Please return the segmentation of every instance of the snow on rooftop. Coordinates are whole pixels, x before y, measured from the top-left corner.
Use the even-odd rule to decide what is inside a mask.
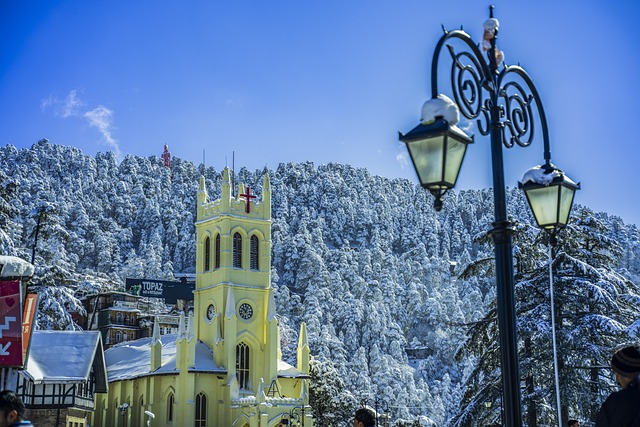
[[[36,383],[61,382],[82,382],[88,379],[100,338],[100,331],[63,331],[37,330],[33,332],[27,365],[23,372]]]
[[[33,276],[34,272],[34,266],[30,263],[20,258],[14,256],[0,255],[0,277],[23,277],[25,278]]]
[[[107,308],[103,310],[115,311],[126,312],[137,313],[141,313],[141,310],[137,308],[134,307],[120,306],[115,305]]]
[[[162,350],[161,367],[155,371],[150,372],[151,337],[121,343],[114,346],[105,351],[105,361],[107,368],[107,376],[109,382],[135,378],[150,375],[177,374],[176,359],[177,348],[176,343],[177,334],[167,334],[161,336]],[[190,372],[205,372],[226,373],[226,369],[217,366],[213,360],[213,351],[204,343],[200,341],[196,343],[195,360],[195,366],[189,369]]]
[[[285,362],[279,359],[278,364],[278,376],[281,377],[288,377],[293,378],[302,376],[302,374],[299,370]]]

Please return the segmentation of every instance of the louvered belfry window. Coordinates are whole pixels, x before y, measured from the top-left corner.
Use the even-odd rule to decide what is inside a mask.
[[[257,236],[253,235],[251,238],[250,245],[250,268],[253,270],[258,270],[259,268],[259,262],[258,264],[259,256],[259,241]]]
[[[215,270],[220,268],[220,234],[217,234],[215,238],[215,246],[214,251],[215,257],[214,266]]]
[[[209,271],[210,269],[210,256],[211,258],[210,252],[211,254],[210,247],[210,239],[208,236],[205,238],[204,245],[204,271]]]
[[[242,237],[240,233],[235,233],[233,239],[233,268],[242,268]]]

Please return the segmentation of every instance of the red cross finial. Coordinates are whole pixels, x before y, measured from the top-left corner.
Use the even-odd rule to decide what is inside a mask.
[[[238,196],[246,198],[245,199],[246,207],[246,213],[250,213],[250,201],[252,198],[256,198],[256,196],[250,194],[250,187],[248,186],[247,185],[246,194],[241,194]]]

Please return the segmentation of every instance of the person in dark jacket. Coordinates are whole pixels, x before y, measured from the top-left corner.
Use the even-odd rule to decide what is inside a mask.
[[[616,380],[620,386],[621,390],[611,393],[603,404],[597,416],[596,423],[596,427],[631,427],[640,426],[640,380],[638,377],[640,374],[640,350],[635,346],[628,346],[617,351],[613,356],[611,362],[611,367],[616,376]]]
[[[354,421],[354,427],[374,427],[376,419],[376,414],[374,410],[365,406],[364,408],[359,409],[355,412]]]
[[[24,404],[18,395],[12,391],[5,390],[0,392],[0,427],[15,427],[19,426],[24,427],[33,427],[32,423],[24,419],[26,409]]]

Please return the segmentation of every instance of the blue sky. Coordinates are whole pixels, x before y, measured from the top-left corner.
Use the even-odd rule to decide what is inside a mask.
[[[445,1],[326,0],[321,2],[298,1],[140,1],[3,1],[0,6],[0,142],[26,149],[42,137],[58,144],[78,147],[88,154],[104,151],[144,156],[159,155],[166,142],[174,156],[220,168],[230,165],[233,151],[237,168],[274,168],[284,162],[344,163],[367,168],[375,175],[416,179],[412,166],[406,163],[405,148],[397,139],[397,131],[407,132],[418,123],[422,104],[430,95],[430,70],[434,47],[442,34],[441,25],[453,30],[462,26],[478,42],[489,5],[475,0]],[[499,48],[504,51],[507,64],[521,64],[532,77],[541,96],[549,124],[552,161],[582,186],[576,202],[622,217],[627,222],[640,224],[640,209],[636,188],[639,144],[634,116],[640,94],[640,49],[635,43],[640,6],[636,0],[605,1],[524,1],[495,1],[495,15],[500,21]],[[488,138],[476,134],[476,142],[468,151],[457,189],[491,187],[491,168]],[[514,187],[528,168],[542,162],[542,139],[538,137],[531,147],[505,150],[506,182]],[[449,92],[448,76],[442,73],[438,83],[443,92]]]

